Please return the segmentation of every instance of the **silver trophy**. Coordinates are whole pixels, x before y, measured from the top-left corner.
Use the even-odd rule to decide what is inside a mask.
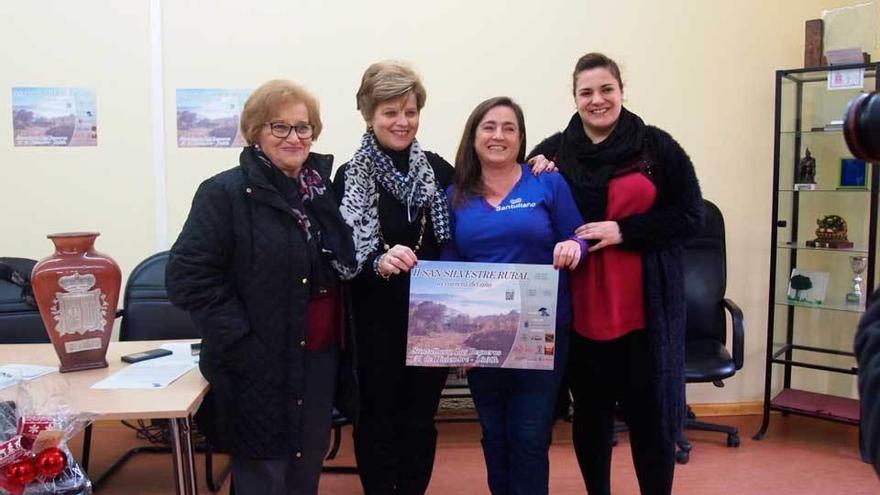
[[[850,260],[851,267],[854,273],[853,286],[853,291],[846,295],[846,303],[852,305],[861,305],[863,302],[863,293],[860,285],[863,280],[861,274],[866,270],[868,257],[864,256],[852,256]]]

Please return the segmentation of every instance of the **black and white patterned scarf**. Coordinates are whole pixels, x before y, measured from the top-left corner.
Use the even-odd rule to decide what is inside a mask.
[[[410,148],[408,173],[404,174],[395,167],[391,158],[379,148],[374,134],[369,131],[363,135],[361,145],[352,158],[345,173],[345,191],[339,208],[343,218],[353,231],[357,269],[355,273],[359,272],[370,255],[379,248],[378,190],[376,186],[377,182],[395,198],[409,209],[411,222],[417,219],[420,208],[427,208],[430,213],[436,240],[440,245],[451,239],[448,208],[444,192],[437,185],[433,170],[418,142],[414,140]]]

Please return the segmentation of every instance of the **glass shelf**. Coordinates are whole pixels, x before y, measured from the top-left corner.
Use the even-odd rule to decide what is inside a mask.
[[[777,246],[777,248],[784,249],[793,249],[811,251],[824,251],[848,253],[868,254],[868,250],[866,246],[856,244],[851,248],[829,248],[809,247],[803,242],[792,243],[786,242],[780,242]]]
[[[842,127],[841,129],[825,130],[813,130],[791,131],[780,131],[780,135],[791,136],[795,136],[799,134],[804,135],[833,135],[840,136],[843,132]]]
[[[855,399],[822,394],[790,388],[786,388],[771,400],[771,408],[780,411],[811,416],[832,418],[836,420],[854,424],[858,424],[860,420],[860,402]]]
[[[772,363],[799,368],[803,368],[850,375],[855,375],[859,372],[856,360],[853,352],[829,348],[821,348],[794,344],[790,345],[774,345]]]
[[[785,351],[790,351],[794,357],[796,353],[798,358],[807,357],[816,357],[816,353],[827,356],[836,356],[842,359],[849,359],[852,363],[854,368],[856,364],[854,357],[854,353],[852,349],[841,349],[821,348],[797,344],[789,344],[774,342],[772,348],[772,354],[776,357],[781,357]]]
[[[864,313],[865,309],[865,305],[856,305],[848,304],[842,299],[833,299],[829,298],[822,304],[816,304],[812,303],[791,301],[787,299],[777,299],[775,304],[779,306],[790,306],[810,309],[840,311],[847,312]]]
[[[827,188],[809,190],[805,189],[781,188],[778,191],[783,192],[815,193],[867,193],[871,190],[867,188],[843,188],[825,189]]]
[[[865,68],[864,79],[871,79],[875,77],[877,63],[868,64],[867,68],[864,64],[856,64],[844,65],[833,67],[820,67],[805,69],[800,69],[789,71],[782,77],[795,82],[805,82],[809,83],[816,82],[827,82],[828,73],[837,70],[845,70],[849,68]]]

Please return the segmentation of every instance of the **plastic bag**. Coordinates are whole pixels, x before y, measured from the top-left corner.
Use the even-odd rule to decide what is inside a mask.
[[[0,494],[23,495],[92,495],[91,483],[85,472],[78,464],[67,446],[69,440],[78,434],[94,419],[94,415],[72,411],[64,394],[39,388],[36,382],[26,382],[16,378],[18,384],[0,391]]]

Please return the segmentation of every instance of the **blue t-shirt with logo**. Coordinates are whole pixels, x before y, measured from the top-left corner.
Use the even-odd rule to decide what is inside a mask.
[[[552,264],[554,247],[558,242],[572,238],[575,229],[583,223],[569,187],[561,175],[554,172],[533,176],[528,165],[522,164],[521,178],[497,207],[490,204],[482,196],[469,198],[458,206],[451,205],[455,186],[450,186],[447,191],[452,227],[452,239],[447,245],[442,258],[448,260],[499,263]],[[561,270],[557,305],[557,326],[571,323],[572,313],[567,270]],[[586,260],[586,243],[581,241],[581,264]]]

